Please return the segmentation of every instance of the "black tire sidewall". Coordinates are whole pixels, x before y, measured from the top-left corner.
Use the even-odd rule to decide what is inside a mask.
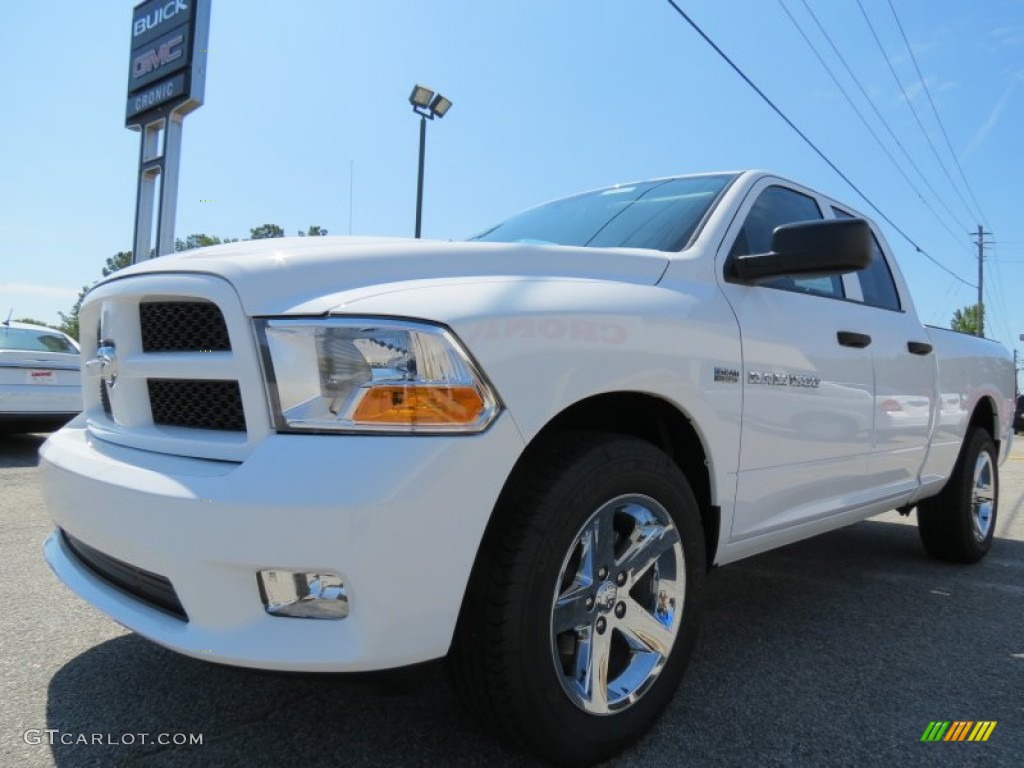
[[[922,540],[931,555],[942,560],[965,563],[975,563],[982,559],[992,547],[997,520],[999,492],[998,455],[992,437],[986,430],[976,428],[965,436],[964,446],[946,486],[937,496],[922,501],[919,505],[919,528]],[[982,541],[975,539],[973,524],[973,507],[974,473],[978,458],[983,452],[987,452],[992,463],[994,496],[992,517],[988,533]]]
[[[965,558],[971,562],[979,560],[989,551],[993,542],[997,518],[999,490],[998,467],[998,458],[994,443],[986,431],[978,430],[971,437],[964,459],[959,469],[957,503],[959,534],[962,538]],[[973,507],[974,473],[978,458],[984,452],[988,452],[992,468],[994,494],[992,516],[986,538],[979,542],[975,537],[973,523]]]
[[[536,712],[532,734],[545,754],[563,755],[561,762],[591,762],[628,745],[646,731],[671,700],[687,664],[696,636],[705,568],[703,535],[698,506],[682,472],[654,447],[636,440],[620,441],[613,452],[597,448],[581,457],[546,495],[537,516],[546,529],[530,562],[520,621],[519,694],[528,711]],[[601,716],[584,712],[571,701],[560,684],[551,651],[550,614],[555,585],[565,557],[583,524],[604,503],[626,494],[641,494],[652,497],[665,507],[679,531],[685,559],[686,585],[681,625],[668,661],[653,684],[634,705],[619,713]],[[568,754],[566,746],[576,744],[576,749]]]

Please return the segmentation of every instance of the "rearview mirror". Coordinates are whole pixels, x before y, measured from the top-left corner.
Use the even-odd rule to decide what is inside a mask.
[[[819,277],[853,272],[866,268],[870,263],[872,252],[872,236],[869,225],[862,219],[844,219],[801,222],[777,227],[772,234],[771,252],[739,256],[734,261],[734,273],[740,280],[753,282],[776,277]]]

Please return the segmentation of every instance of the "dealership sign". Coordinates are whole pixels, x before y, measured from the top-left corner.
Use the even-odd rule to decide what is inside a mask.
[[[149,0],[136,6],[132,16],[126,127],[138,128],[173,111],[181,116],[202,105],[204,93],[210,0]]]
[[[141,132],[137,186],[133,262],[173,253],[175,244],[174,231],[183,124],[186,115],[203,104],[204,96],[211,0],[147,0],[135,6],[132,13],[127,98],[125,122],[127,128]]]

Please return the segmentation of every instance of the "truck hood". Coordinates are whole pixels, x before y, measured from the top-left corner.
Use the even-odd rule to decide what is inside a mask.
[[[235,288],[248,315],[270,315],[290,313],[318,314],[355,300],[410,281],[500,277],[590,279],[654,285],[668,266],[668,254],[644,249],[607,249],[548,245],[434,241],[391,238],[309,237],[253,240],[209,247],[153,259],[117,272],[106,281],[127,279],[134,275],[161,273],[198,273],[216,275],[228,280]]]

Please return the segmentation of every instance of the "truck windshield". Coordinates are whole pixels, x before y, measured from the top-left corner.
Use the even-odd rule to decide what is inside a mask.
[[[731,173],[674,178],[613,187],[557,200],[526,211],[471,238],[475,241],[552,244],[597,247],[633,247],[677,252],[687,247],[699,223],[735,175]]]

